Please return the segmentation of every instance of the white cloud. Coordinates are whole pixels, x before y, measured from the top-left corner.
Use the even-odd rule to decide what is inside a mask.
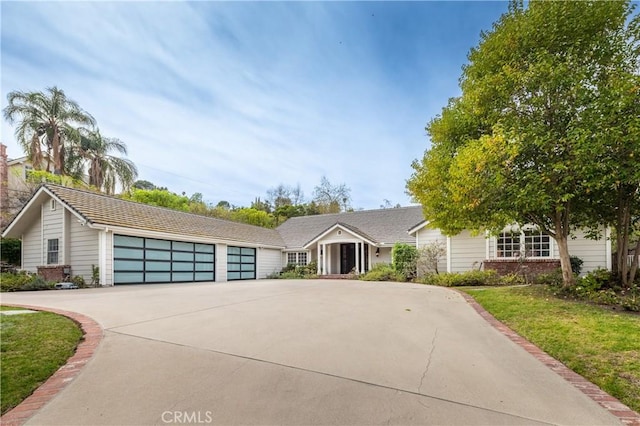
[[[300,184],[309,197],[323,174],[335,183],[343,182],[351,187],[355,207],[376,208],[384,199],[407,204],[403,181],[411,174],[410,162],[426,148],[424,125],[442,107],[456,85],[457,75],[444,75],[427,88],[412,89],[409,82],[393,80],[381,59],[384,49],[372,35],[371,23],[352,13],[360,6],[317,3],[121,3],[3,3],[2,10],[2,96],[13,90],[39,90],[55,84],[96,117],[104,135],[121,138],[129,146],[129,157],[140,166],[141,177],[178,192],[202,192],[208,201],[226,200],[237,205],[246,205],[278,183]],[[9,125],[2,123],[2,137],[12,156],[20,156]],[[406,56],[404,67],[429,67],[424,58]]]

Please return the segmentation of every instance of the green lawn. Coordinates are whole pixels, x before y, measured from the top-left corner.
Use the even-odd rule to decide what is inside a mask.
[[[79,326],[71,320],[62,316],[46,312],[12,315],[0,315],[0,378],[1,412],[4,413],[17,405],[28,396],[72,356],[78,343],[83,335]],[[0,307],[0,310],[9,310],[9,307]]]
[[[527,287],[487,288],[467,288],[463,289],[498,319],[582,376],[594,383],[636,411],[640,411],[640,316],[581,303],[558,299],[541,286]]]

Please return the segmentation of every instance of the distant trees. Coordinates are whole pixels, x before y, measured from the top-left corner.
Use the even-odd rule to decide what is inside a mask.
[[[96,126],[96,120],[74,101],[68,98],[62,90],[54,86],[41,91],[32,92],[12,91],[7,96],[8,103],[3,112],[5,118],[11,125],[16,124],[15,136],[35,169],[50,172],[56,175],[78,177],[88,174],[89,184],[107,193],[114,193],[117,182],[126,190],[134,182],[137,175],[137,169],[130,160],[112,155],[112,153],[126,154],[126,144],[116,139],[103,137]]]
[[[321,213],[338,213],[342,211],[347,211],[351,205],[351,189],[343,183],[334,185],[324,176],[322,176],[320,184],[314,188],[313,199]]]

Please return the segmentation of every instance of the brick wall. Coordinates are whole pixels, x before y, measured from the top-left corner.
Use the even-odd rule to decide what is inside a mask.
[[[524,261],[516,259],[492,259],[484,261],[484,270],[495,270],[500,275],[505,275],[513,273],[524,273],[528,276],[532,276],[544,273],[549,273],[554,271],[560,267],[560,259],[528,259]]]
[[[70,279],[71,271],[70,265],[58,265],[54,266],[37,266],[37,273],[41,276],[47,281],[64,282],[66,275],[69,275],[68,279]],[[65,274],[63,270],[68,268],[69,274]]]

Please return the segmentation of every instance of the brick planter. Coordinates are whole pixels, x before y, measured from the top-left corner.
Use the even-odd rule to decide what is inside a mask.
[[[550,273],[560,268],[560,260],[556,259],[528,259],[523,261],[516,259],[493,259],[484,261],[484,270],[495,270],[500,276],[516,273],[523,273],[529,276],[534,276],[543,273]]]
[[[37,266],[37,273],[41,276],[47,281],[63,282],[66,275],[71,276],[71,265],[56,265],[54,266]],[[66,268],[68,270],[68,274],[63,273]]]

